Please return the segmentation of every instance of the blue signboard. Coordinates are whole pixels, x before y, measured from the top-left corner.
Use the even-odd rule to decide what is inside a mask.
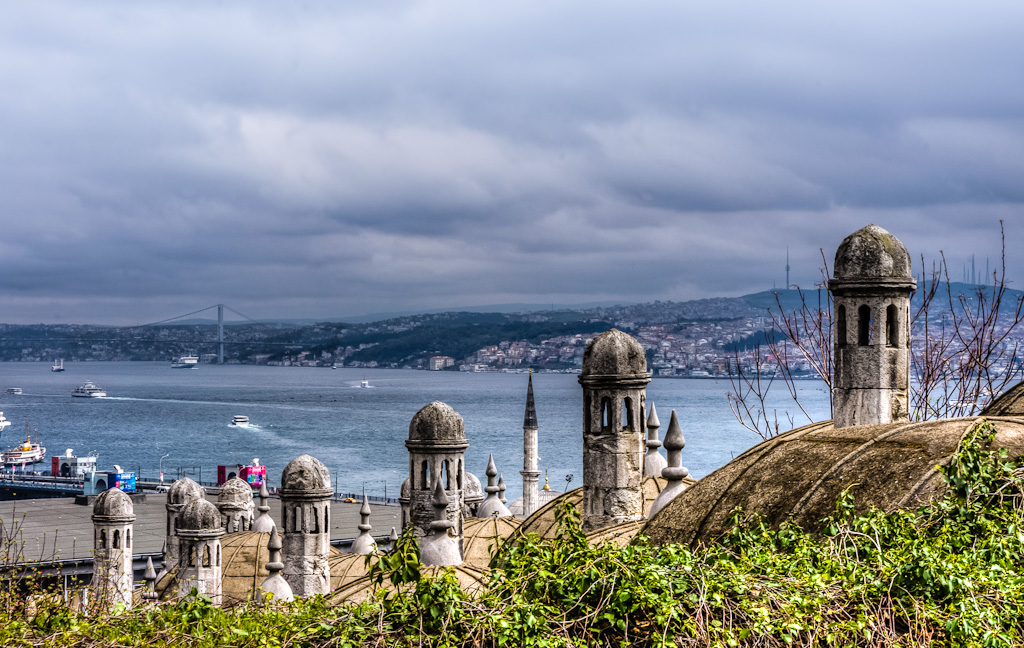
[[[107,473],[107,482],[108,488],[117,488],[127,493],[136,492],[136,472],[126,472],[122,473]]]

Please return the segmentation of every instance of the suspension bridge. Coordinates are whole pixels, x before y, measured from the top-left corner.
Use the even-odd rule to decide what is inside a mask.
[[[246,323],[258,325],[263,323],[225,304],[216,304],[207,307],[172,317],[139,325],[110,327],[122,334],[112,337],[89,335],[72,335],[36,337],[19,335],[0,337],[0,343],[15,343],[38,342],[49,343],[72,342],[123,342],[126,338],[123,332],[136,331],[141,334],[130,338],[137,342],[188,344],[199,346],[216,344],[218,363],[224,363],[224,350],[226,345],[257,345],[266,347],[294,346],[293,342],[245,341],[234,341],[225,339],[225,311],[232,313]],[[143,336],[142,332],[162,325],[189,325],[184,320],[207,313],[216,310],[216,339],[198,338],[193,339],[177,337],[172,340]]]
[[[224,334],[224,311],[227,310],[236,315],[254,324],[258,323],[256,320],[224,304],[218,304],[170,318],[130,328],[142,328],[167,324],[203,313],[210,311],[215,308],[217,309],[217,347],[218,351],[217,360],[218,364],[224,364],[224,347],[225,343]]]

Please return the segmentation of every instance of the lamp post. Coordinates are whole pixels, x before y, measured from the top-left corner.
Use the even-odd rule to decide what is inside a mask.
[[[384,503],[387,504],[387,487],[386,480],[381,480],[384,486]],[[362,485],[362,489],[364,496],[366,492],[366,484],[371,482],[363,481]]]
[[[160,458],[159,463],[159,475],[161,486],[164,481],[164,474],[162,468],[162,463],[163,459],[169,456],[169,453],[166,453]]]

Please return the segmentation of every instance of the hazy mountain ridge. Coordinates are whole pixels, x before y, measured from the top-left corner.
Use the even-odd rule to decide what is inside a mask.
[[[536,346],[545,338],[562,339],[568,348],[578,346],[579,340],[613,326],[632,332],[659,326],[665,337],[696,330],[712,331],[701,336],[731,344],[771,326],[770,311],[798,309],[802,294],[795,290],[761,292],[739,297],[724,297],[677,302],[661,300],[642,304],[593,305],[589,307],[501,312],[440,311],[396,316],[370,322],[333,322],[299,323],[286,321],[233,323],[225,332],[225,360],[231,362],[300,362],[308,365],[353,362],[391,366],[420,366],[432,356],[450,356],[461,362],[487,347],[518,341]],[[0,325],[0,361],[99,360],[167,360],[186,353],[216,354],[216,323],[201,321],[133,327],[62,324],[58,325]],[[973,305],[979,287],[956,283],[950,285],[954,293],[964,293]],[[813,290],[802,293],[810,307],[818,307],[819,293]],[[941,293],[934,307],[946,309],[949,300]],[[1007,290],[1006,299],[1015,300],[1022,291]],[[981,289],[990,298],[992,289]]]

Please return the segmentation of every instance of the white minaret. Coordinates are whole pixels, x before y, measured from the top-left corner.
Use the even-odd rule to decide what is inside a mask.
[[[118,602],[131,608],[133,581],[132,538],[134,515],[133,504],[129,496],[119,489],[109,489],[100,494],[94,502],[92,517],[94,528],[94,570],[92,588],[95,602],[108,609]]]
[[[582,371],[578,379],[583,389],[583,528],[587,532],[616,524],[643,519],[642,458],[646,386],[650,381],[644,349],[634,338],[616,329],[612,329],[591,340],[584,354]]]
[[[284,563],[283,576],[297,598],[330,593],[330,570],[328,560],[330,545],[330,499],[333,493],[329,472],[322,462],[308,455],[303,455],[291,461],[282,472],[280,493],[283,518],[282,522]]]
[[[538,427],[532,383],[532,369],[528,379],[528,387],[523,427],[524,465],[520,473],[522,477],[522,514],[525,519],[533,514],[539,506],[539,500],[538,483],[540,472],[538,468]]]
[[[177,534],[181,553],[179,557],[178,569],[179,595],[185,597],[194,589],[199,593],[208,596],[214,605],[220,606],[222,596],[222,552],[221,539],[225,533],[218,508],[210,502],[204,498],[192,500],[184,506],[177,518]]]
[[[834,426],[838,428],[850,426],[908,421],[908,404],[910,357],[910,296],[916,287],[908,251],[896,237],[876,225],[869,225],[847,237],[837,249],[833,277],[828,284],[834,303]]]

